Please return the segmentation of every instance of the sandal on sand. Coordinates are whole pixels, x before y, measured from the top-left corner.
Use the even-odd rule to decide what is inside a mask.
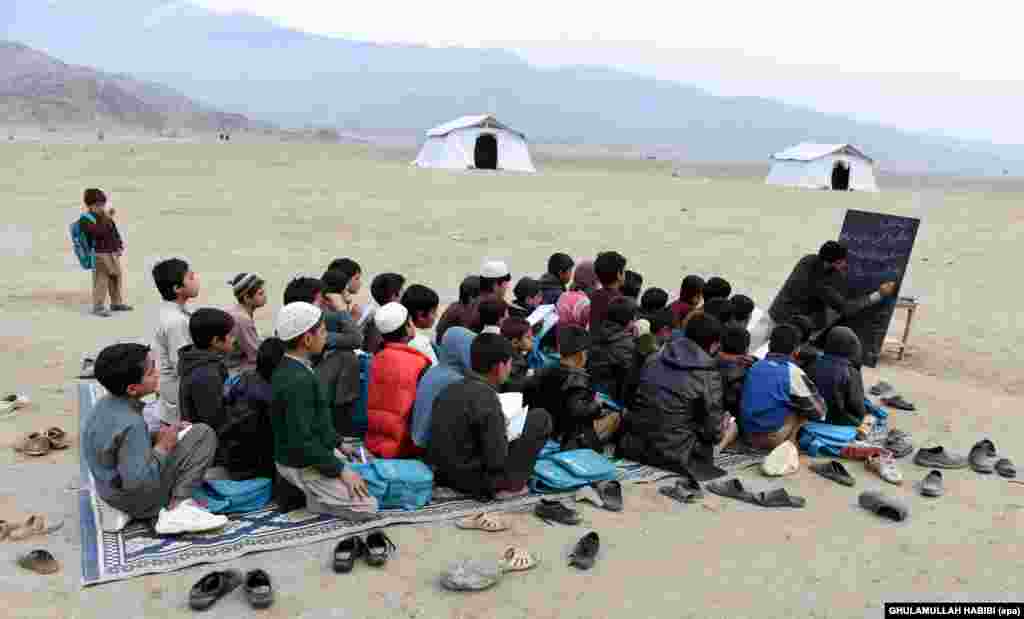
[[[485,513],[459,520],[455,523],[457,528],[465,530],[479,530],[487,532],[497,532],[507,530],[508,526],[504,521]]]
[[[883,447],[890,450],[895,458],[901,458],[906,456],[913,452],[913,445],[910,439],[910,435],[902,430],[894,429],[889,431]]]
[[[806,505],[806,499],[802,497],[791,495],[783,488],[780,488],[772,490],[758,493],[753,496],[757,504],[763,507],[779,507],[802,508]]]
[[[614,480],[600,481],[593,484],[595,490],[602,503],[601,507],[610,511],[617,512],[623,511],[623,499],[621,483]]]
[[[583,570],[588,570],[593,567],[600,549],[600,539],[598,534],[592,531],[581,538],[577,543],[569,557],[569,564]]]
[[[38,549],[19,556],[16,561],[19,566],[26,569],[42,575],[47,575],[55,573],[60,570],[60,564],[51,553],[46,550]]]
[[[887,456],[883,455],[870,456],[865,464],[867,469],[877,473],[883,480],[896,485],[902,484],[903,478],[901,473],[897,468],[891,455]]]
[[[691,504],[699,501],[704,497],[704,493],[700,486],[699,482],[692,478],[677,480],[673,486],[667,486],[659,488],[659,493],[665,496],[673,499],[685,504]]]
[[[906,520],[909,516],[909,507],[901,501],[888,497],[877,491],[867,491],[860,495],[858,501],[862,507],[884,518],[888,518],[897,521],[901,521]]]
[[[1017,474],[1016,469],[1012,461],[1007,458],[1002,458],[996,462],[995,467],[996,472],[1002,477],[1011,479],[1016,477]]]
[[[13,527],[8,521],[4,520],[0,520],[0,541],[4,541],[8,536]]]
[[[757,504],[753,494],[746,489],[740,480],[735,478],[733,479],[717,481],[706,484],[707,490],[717,495],[742,501],[753,504]]]
[[[46,456],[51,450],[51,445],[49,439],[37,432],[34,432],[24,437],[15,447],[16,451],[32,456]]]
[[[25,394],[9,394],[0,398],[0,416],[9,414],[30,404],[30,399]]]
[[[365,549],[364,558],[367,564],[371,566],[378,567],[385,565],[389,558],[397,551],[397,547],[384,532],[378,530],[369,534],[365,540]]]
[[[825,478],[836,482],[842,485],[850,487],[854,486],[856,482],[853,477],[840,462],[834,460],[826,463],[818,463],[810,465],[809,469]]]
[[[499,563],[500,568],[505,572],[527,571],[535,567],[539,564],[539,559],[533,554],[521,548],[510,546],[504,551],[503,556]]]
[[[922,496],[929,497],[938,497],[944,495],[943,481],[943,477],[941,472],[937,470],[931,470],[922,481],[919,488]]]
[[[985,439],[975,444],[969,453],[968,460],[970,467],[976,472],[986,474],[990,474],[995,472],[995,464],[999,459],[996,448],[990,439]]]
[[[906,411],[915,411],[916,409],[914,404],[906,400],[901,395],[894,395],[896,396],[882,398],[882,403],[889,407]]]
[[[500,564],[494,561],[470,560],[463,560],[450,566],[446,572],[442,575],[441,584],[444,588],[453,591],[481,591],[492,587],[500,581],[504,573]]]
[[[13,541],[20,541],[38,535],[45,535],[58,530],[64,525],[63,519],[53,525],[48,526],[45,516],[38,514],[33,514],[28,517],[25,522],[9,530],[8,536]]]
[[[579,512],[566,506],[558,500],[548,499],[543,499],[536,506],[534,510],[535,515],[548,524],[555,522],[572,526],[579,524],[583,520]]]
[[[889,383],[885,381],[881,381],[870,388],[870,395],[880,396],[894,391],[894,387]]]
[[[51,427],[45,431],[44,435],[49,441],[52,449],[56,450],[60,450],[68,448],[69,444],[66,433],[58,427]]]

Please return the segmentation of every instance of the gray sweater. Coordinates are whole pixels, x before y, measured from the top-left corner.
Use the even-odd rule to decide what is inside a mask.
[[[108,395],[98,401],[85,425],[81,438],[82,453],[95,480],[95,487],[102,498],[135,494],[144,494],[157,491],[161,484],[161,472],[168,456],[152,447],[150,435],[142,414],[143,404],[138,400]]]

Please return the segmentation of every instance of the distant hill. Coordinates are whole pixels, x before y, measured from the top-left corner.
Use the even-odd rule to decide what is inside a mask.
[[[220,112],[200,104],[165,86],[138,80],[123,74],[109,74],[87,67],[70,65],[19,43],[0,41],[0,118],[11,124],[28,123],[49,126],[133,127],[153,131],[187,129],[201,131],[236,130],[250,126],[250,120],[242,114]]]
[[[535,141],[602,144],[671,145],[680,158],[698,161],[766,161],[770,154],[802,141],[855,143],[879,161],[882,168],[975,174],[1001,174],[1004,168],[1024,168],[1024,146],[1002,146],[906,132],[755,97],[717,97],[692,86],[648,78],[602,67],[581,66],[542,71],[509,51],[374,44],[314,35],[282,27],[258,16],[216,14],[183,1],[133,0],[94,0],[88,3],[33,0],[5,0],[0,8],[0,23],[7,22],[6,38],[22,41],[59,57],[160,82],[222,109],[287,126],[328,125],[350,130],[403,129],[420,131],[463,114],[493,112]]]

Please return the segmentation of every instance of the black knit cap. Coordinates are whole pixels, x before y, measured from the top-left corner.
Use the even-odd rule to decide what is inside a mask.
[[[560,327],[558,331],[558,344],[559,354],[564,357],[568,357],[589,349],[591,345],[591,336],[586,330],[578,326],[569,326],[565,327]]]
[[[818,255],[825,263],[832,263],[847,258],[848,254],[848,250],[846,246],[836,241],[827,241],[820,248]]]

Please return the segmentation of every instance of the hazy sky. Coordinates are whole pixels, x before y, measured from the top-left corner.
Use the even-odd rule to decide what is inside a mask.
[[[765,96],[907,128],[937,131],[1007,143],[1024,143],[1024,125],[1017,117],[1024,104],[1024,74],[1020,67],[1024,7],[1013,2],[986,0],[952,3],[899,0],[850,2],[791,0],[779,3],[714,1],[697,3],[638,0],[624,3],[566,0],[524,0],[498,8],[492,4],[459,0],[426,3],[386,0],[356,3],[315,0],[193,0],[198,4],[220,11],[240,10],[272,18],[280,23],[306,31],[362,40],[514,49],[534,64],[549,66],[584,63],[609,65],[662,78],[692,83],[719,94]]]

